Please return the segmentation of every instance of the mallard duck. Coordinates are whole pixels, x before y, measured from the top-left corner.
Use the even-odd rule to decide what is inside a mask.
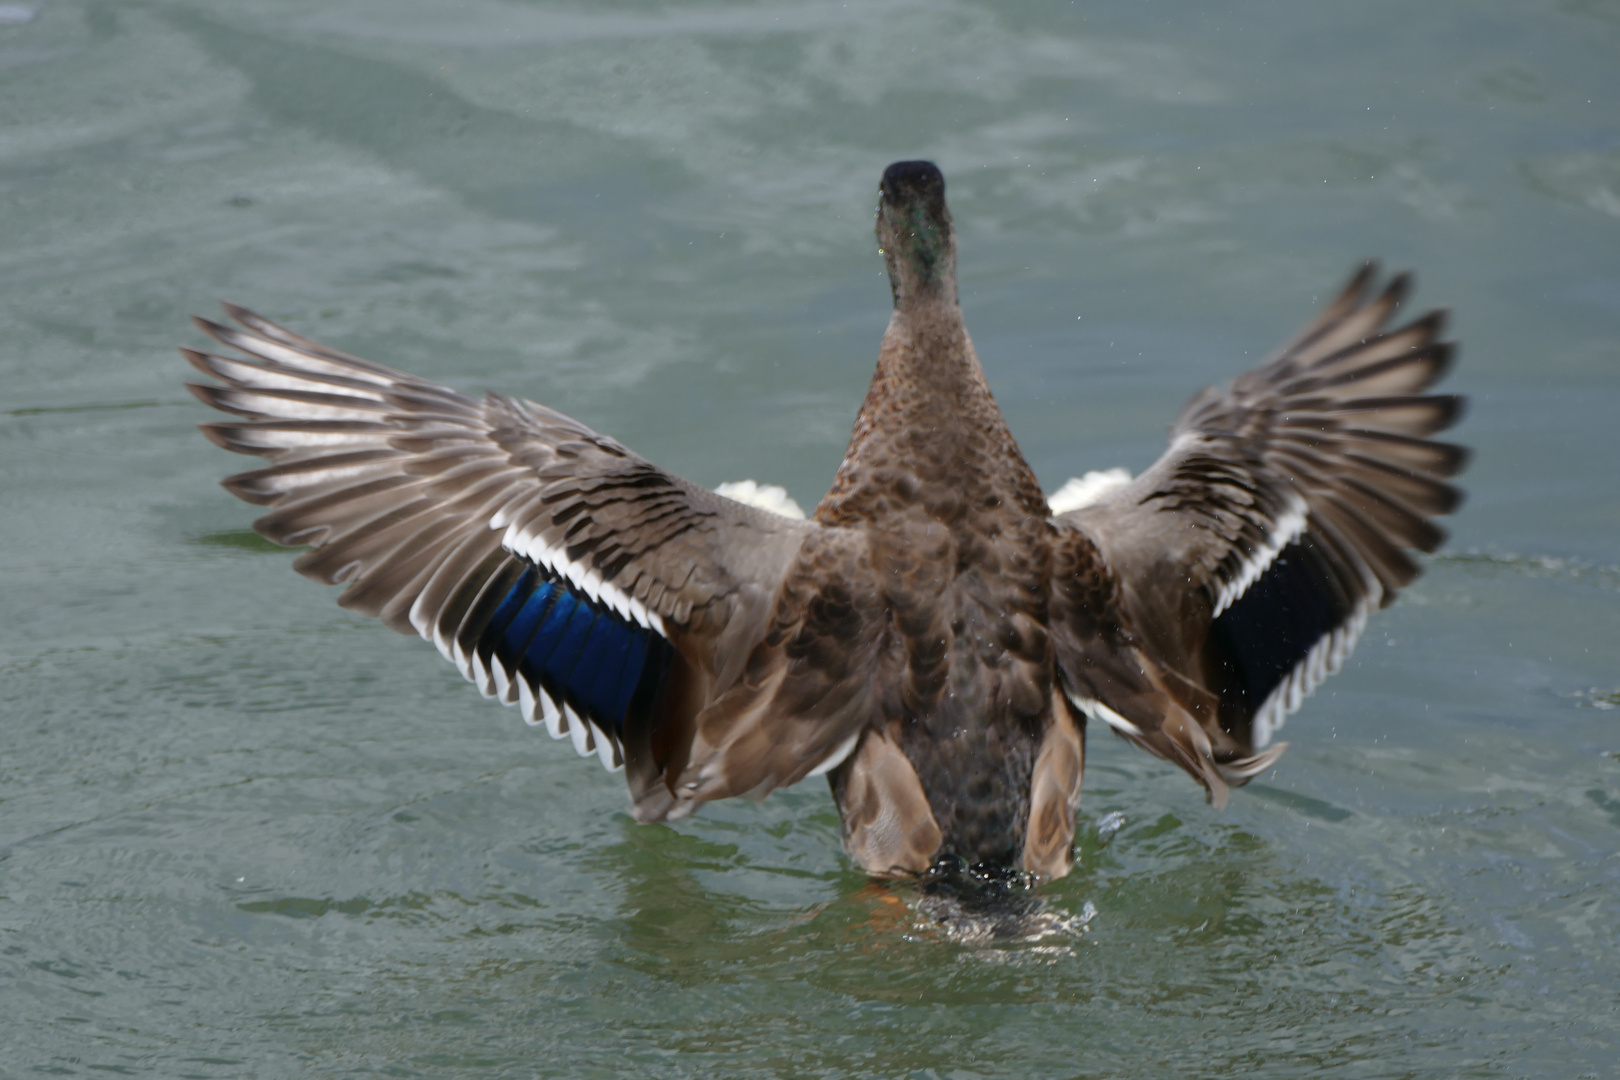
[[[1430,519],[1455,509],[1466,450],[1431,438],[1459,418],[1461,398],[1426,393],[1451,363],[1442,311],[1390,328],[1410,286],[1404,274],[1379,287],[1371,263],[1301,332],[1256,369],[1196,395],[1171,428],[1169,450],[1138,478],[1101,474],[1054,512],[997,408],[963,321],[955,272],[956,238],[939,169],[909,160],[884,171],[875,227],[894,302],[873,378],[831,489],[806,520],[708,490],[660,469],[619,442],[541,404],[493,394],[482,399],[309,341],[241,307],[225,306],[234,326],[197,319],[201,331],[241,356],[182,350],[191,364],[219,382],[190,389],[231,418],[201,425],[212,442],[270,463],[223,481],[235,496],[271,508],[253,527],[276,543],[307,547],[293,567],[313,580],[347,586],[338,603],[429,641],[477,687],[625,777],[637,820],[677,820],[706,802],[828,777],[850,859],[873,877],[917,875],[948,863],[1052,879],[1070,871],[1089,720],[1187,771],[1219,808],[1229,791],[1278,762],[1282,722],[1350,653],[1370,616],[1420,572],[1411,552],[1433,552],[1444,536]]]

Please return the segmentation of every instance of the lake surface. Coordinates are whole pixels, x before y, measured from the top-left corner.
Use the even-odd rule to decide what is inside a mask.
[[[0,4],[0,1076],[308,1077],[1608,1077],[1620,1054],[1620,7],[1610,0],[1322,4],[843,2],[653,4],[390,0],[95,3]],[[819,782],[667,827],[632,824],[622,783],[483,700],[426,646],[347,613],[247,529],[255,512],[216,486],[247,463],[205,443],[174,345],[202,341],[185,319],[230,298],[330,344],[469,390],[500,389],[559,407],[696,482],[774,481],[809,507],[831,480],[890,307],[870,224],[882,167],[918,155],[942,164],[960,234],[962,300],[995,392],[1047,488],[1087,469],[1147,466],[1192,390],[1235,374],[1296,329],[1365,256],[1420,271],[1419,307],[1451,306],[1463,359],[1447,386],[1473,399],[1459,438],[1477,449],[1451,543],[1288,728],[1289,754],[1217,814],[1182,773],[1094,730],[1075,874],[1044,891],[1066,928],[1040,941],[962,943],[930,924],[911,892],[868,885],[842,857],[831,800]]]

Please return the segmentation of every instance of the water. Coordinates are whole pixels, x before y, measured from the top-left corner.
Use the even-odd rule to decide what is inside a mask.
[[[1123,3],[457,4],[371,0],[102,3],[35,0],[0,18],[0,1075],[302,1076],[1609,1077],[1620,1054],[1620,424],[1620,4],[1599,1],[1332,5]],[[868,885],[841,857],[830,799],[816,784],[663,828],[631,824],[621,784],[481,700],[427,648],[346,613],[245,531],[253,513],[215,485],[241,462],[204,443],[173,345],[199,342],[184,318],[229,297],[332,344],[471,390],[493,387],[547,401],[706,485],[753,476],[813,503],[837,465],[889,304],[869,226],[881,167],[909,155],[941,162],[960,229],[966,314],[1010,423],[1049,488],[1088,468],[1147,465],[1184,398],[1268,351],[1369,253],[1420,271],[1419,303],[1451,305],[1463,360],[1450,384],[1475,403],[1460,436],[1478,449],[1450,547],[1291,726],[1283,763],[1214,814],[1180,772],[1094,733],[1075,874],[1045,891],[1052,932],[1032,941],[970,940],[934,919],[926,897]]]

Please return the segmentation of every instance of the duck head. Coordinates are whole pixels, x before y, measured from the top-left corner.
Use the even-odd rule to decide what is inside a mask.
[[[931,302],[957,304],[954,227],[945,201],[945,180],[939,169],[929,161],[904,161],[891,164],[883,173],[875,229],[880,251],[885,259],[896,309],[904,309]]]

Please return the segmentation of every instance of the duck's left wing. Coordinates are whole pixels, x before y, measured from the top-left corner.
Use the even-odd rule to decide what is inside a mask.
[[[1460,415],[1461,398],[1426,393],[1448,368],[1454,347],[1441,340],[1443,314],[1436,311],[1403,326],[1389,326],[1410,284],[1404,275],[1374,292],[1375,268],[1369,263],[1310,325],[1263,366],[1193,398],[1171,431],[1171,447],[1154,466],[1129,483],[1108,485],[1094,501],[1054,518],[1059,532],[1053,623],[1061,673],[1076,704],[1155,754],[1174,760],[1207,786],[1214,801],[1272,763],[1282,746],[1266,748],[1288,714],[1349,655],[1371,611],[1388,604],[1419,571],[1409,551],[1433,551],[1445,536],[1430,518],[1453,511],[1462,496],[1447,480],[1464,468],[1466,450],[1431,438]]]
[[[242,418],[202,425],[209,438],[228,449],[269,459],[269,466],[228,478],[224,486],[244,500],[272,508],[253,527],[275,543],[308,546],[294,568],[324,584],[348,583],[339,603],[430,641],[487,695],[521,706],[524,716],[613,768],[625,764],[639,816],[652,819],[686,811],[673,791],[678,777],[725,766],[732,720],[709,709],[740,677],[756,644],[767,634],[777,594],[811,536],[823,557],[846,546],[842,532],[740,503],[673,476],[578,422],[538,404],[492,395],[479,402],[441,385],[318,345],[243,309],[227,305],[234,327],[197,320],[204,332],[243,357],[182,350],[193,366],[224,384],[190,387],[203,402]],[[737,770],[768,787],[793,782],[851,736],[838,725],[809,724],[772,749],[780,759]]]

